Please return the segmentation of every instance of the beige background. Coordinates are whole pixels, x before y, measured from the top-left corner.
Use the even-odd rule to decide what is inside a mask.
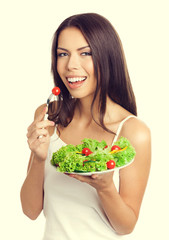
[[[166,239],[168,235],[168,221],[169,209],[168,178],[169,158],[168,154],[169,144],[168,138],[169,132],[168,121],[169,87],[168,58],[169,54],[168,9],[168,1],[124,0],[85,1],[29,0],[13,0],[0,1],[0,46],[1,116],[0,132],[1,140],[0,193],[0,218],[1,224],[0,239],[16,239],[20,240],[41,239],[43,234],[44,222],[43,214],[34,222],[24,216],[21,210],[19,195],[21,186],[24,180],[30,152],[27,145],[26,133],[28,125],[32,122],[34,112],[37,106],[45,102],[53,86],[52,78],[50,72],[50,50],[53,33],[63,19],[73,14],[87,12],[95,12],[103,15],[110,20],[118,32],[122,41],[128,65],[129,71],[137,99],[139,118],[146,122],[151,129],[152,133],[153,155],[151,172],[138,223],[134,233],[128,239],[132,240],[154,239]]]

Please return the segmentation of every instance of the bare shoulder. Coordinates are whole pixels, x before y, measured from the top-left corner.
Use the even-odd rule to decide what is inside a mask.
[[[130,142],[135,149],[136,151],[136,155],[134,163],[131,168],[128,168],[128,173],[132,174],[129,172],[135,169],[135,171],[141,173],[141,168],[144,164],[144,171],[148,173],[150,169],[151,157],[151,133],[150,129],[145,122],[137,118],[129,118],[124,124],[121,132],[121,136],[126,137]]]
[[[137,145],[139,145],[145,143],[149,143],[151,138],[151,133],[150,129],[145,122],[144,122],[138,118],[133,117],[133,118],[128,119],[124,124],[123,128],[122,129],[121,135],[122,135],[130,140],[132,144]]]

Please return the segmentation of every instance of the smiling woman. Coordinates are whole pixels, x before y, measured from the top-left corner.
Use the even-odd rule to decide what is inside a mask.
[[[96,97],[99,98],[99,107],[100,117],[99,122],[105,130],[108,130],[104,124],[103,120],[106,109],[106,101],[107,95],[115,102],[137,116],[137,112],[135,98],[130,80],[122,46],[119,36],[109,21],[103,17],[97,14],[80,14],[78,17],[74,16],[66,19],[58,28],[54,35],[52,50],[52,72],[54,77],[55,85],[58,85],[61,89],[63,101],[59,101],[59,106],[62,105],[60,113],[54,110],[52,112],[52,119],[57,123],[57,118],[61,121],[61,125],[66,126],[71,119],[71,114],[74,110],[74,105],[71,100],[71,94],[75,94],[75,91],[70,93],[63,82],[60,75],[57,70],[56,66],[60,63],[60,56],[67,56],[67,64],[69,63],[68,67],[72,67],[71,64],[80,64],[76,55],[72,56],[69,50],[74,46],[75,50],[80,51],[82,56],[87,57],[88,64],[87,71],[90,66],[90,72],[93,70],[91,74],[95,76],[96,80],[96,86],[93,100],[90,105],[91,107],[91,112],[93,112],[94,103],[96,99]],[[82,57],[81,60],[85,65],[86,61]],[[59,41],[62,37],[62,45],[59,45]],[[62,50],[61,55],[58,56],[58,51]],[[85,46],[87,51],[83,51]],[[82,45],[78,44],[80,40]],[[74,75],[77,76],[78,72]],[[109,81],[110,77],[112,81]],[[98,97],[98,92],[100,93]],[[69,45],[70,49],[68,49]]]
[[[68,90],[71,95],[75,98],[82,98],[83,96],[90,95],[94,93],[96,88],[96,82],[93,63],[91,50],[86,40],[82,34],[80,30],[74,27],[70,27],[63,30],[60,34],[58,39],[57,56],[57,69],[58,73]]]
[[[128,72],[121,42],[115,30],[109,21],[98,14],[90,13],[71,16],[61,23],[54,35],[52,49],[52,71],[55,85],[62,89],[57,102],[48,105],[49,120],[43,121],[47,109],[42,105],[36,110],[35,119],[28,129],[28,143],[32,152],[29,163],[27,176],[21,190],[21,200],[24,213],[31,219],[36,219],[43,209],[46,219],[46,226],[43,240],[54,240],[58,239],[81,240],[87,239],[108,240],[120,239],[122,235],[128,234],[133,231],[137,221],[149,174],[151,157],[151,140],[149,128],[140,120],[136,117],[137,113],[135,98]],[[129,139],[136,152],[135,160],[128,166],[115,172],[111,172],[104,174],[94,174],[90,176],[85,176],[76,174],[68,175],[56,171],[51,164],[52,154],[65,145],[77,145],[81,143],[82,139],[89,138],[99,141],[105,140],[108,145],[112,145],[122,136]],[[38,138],[41,134],[44,138]],[[64,160],[69,156],[65,155]],[[73,156],[73,165],[75,160]]]

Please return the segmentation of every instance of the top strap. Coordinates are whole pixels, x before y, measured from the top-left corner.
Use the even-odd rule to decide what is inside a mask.
[[[121,130],[123,126],[123,125],[128,119],[133,118],[131,117],[137,118],[137,117],[133,115],[130,115],[128,116],[120,122],[120,123],[117,130],[116,135],[113,141],[114,144],[115,140],[116,142],[118,138]]]

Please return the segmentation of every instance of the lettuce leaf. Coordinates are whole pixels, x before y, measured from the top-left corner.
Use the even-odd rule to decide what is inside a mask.
[[[123,151],[115,153],[113,155],[116,161],[116,167],[120,167],[127,164],[135,157],[136,153],[135,149],[134,148],[131,144],[127,138],[121,137],[119,140],[114,143],[114,145],[118,145],[121,148],[125,148],[127,145],[127,149]]]
[[[83,144],[82,143],[82,148],[89,148],[93,153],[95,151],[99,143],[97,140],[93,139],[86,138],[82,140]]]
[[[51,161],[51,164],[58,168],[56,169],[61,172],[89,172],[102,171],[107,169],[107,165],[106,163],[110,160],[114,160],[116,163],[116,167],[120,167],[127,164],[128,163],[133,159],[136,153],[134,147],[132,146],[127,138],[121,137],[119,140],[114,143],[114,145],[118,145],[121,149],[125,148],[127,145],[127,148],[123,151],[122,151],[115,153],[110,153],[111,151],[111,147],[113,146],[108,146],[106,149],[107,144],[104,140],[100,142],[94,139],[92,139],[86,138],[82,140],[82,144],[77,145],[75,146],[70,144],[62,147],[57,151],[53,153]],[[82,152],[83,148],[89,148],[92,152],[93,153],[87,156],[83,155]]]
[[[70,145],[63,146],[56,152],[53,153],[51,161],[52,165],[56,165],[63,161],[64,161],[65,158],[67,154],[71,152],[76,151],[76,147],[74,145],[68,144]]]
[[[59,165],[59,171],[64,172],[72,172],[79,168],[79,167],[82,168],[83,166],[83,162],[85,159],[85,157],[81,155],[76,153],[77,152],[67,152],[69,153],[65,156],[64,161],[60,162]]]

